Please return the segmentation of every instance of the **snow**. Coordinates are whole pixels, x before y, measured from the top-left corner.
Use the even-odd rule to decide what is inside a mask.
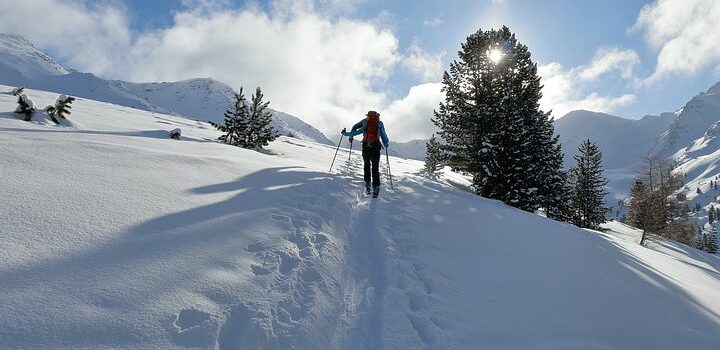
[[[74,72],[59,65],[45,53],[38,49],[25,39],[19,36],[0,33],[0,84],[17,85],[111,103],[157,113],[180,115],[192,119],[222,123],[225,111],[234,105],[233,89],[226,84],[209,78],[159,83],[134,83],[119,81],[109,81],[89,73]],[[270,109],[274,119],[272,126],[283,135],[292,132],[296,138],[328,144],[333,144],[320,131],[294,116]]]
[[[443,169],[437,182],[422,176],[422,162],[391,157],[395,191],[384,185],[378,200],[363,196],[360,152],[340,153],[338,172],[326,172],[336,147],[281,136],[264,154],[214,142],[219,134],[206,123],[82,99],[74,102],[71,127],[21,121],[12,113],[15,97],[0,93],[0,222],[0,348],[109,349],[479,349],[716,349],[720,344],[720,281],[717,258],[684,247],[671,255],[610,234],[577,229],[468,193],[468,178]],[[40,104],[53,102],[58,94],[26,90]],[[183,129],[183,142],[167,139],[167,129]]]
[[[34,78],[42,76],[67,74],[71,71],[60,65],[47,55],[21,36],[9,34],[0,33],[0,75],[5,80],[9,80],[27,78]],[[20,83],[12,82],[12,84],[21,85]]]

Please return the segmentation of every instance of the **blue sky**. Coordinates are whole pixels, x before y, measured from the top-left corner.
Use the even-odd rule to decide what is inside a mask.
[[[584,108],[632,118],[678,109],[693,96],[720,80],[720,25],[720,2],[712,0],[616,0],[594,1],[549,0],[459,0],[455,1],[289,0],[240,1],[222,0],[144,1],[32,0],[5,6],[11,9],[0,15],[0,30],[24,35],[67,65],[105,77],[137,81],[175,80],[209,76],[228,83],[234,88],[262,86],[275,108],[299,116],[328,133],[352,122],[367,109],[380,109],[387,123],[401,130],[396,139],[427,137],[434,129],[428,118],[441,98],[439,77],[452,61],[466,36],[477,30],[509,26],[521,42],[529,46],[545,84],[542,108],[553,109],[556,118],[573,109]],[[55,23],[52,19],[35,28],[13,19],[47,8],[55,9],[59,17],[73,20]]]

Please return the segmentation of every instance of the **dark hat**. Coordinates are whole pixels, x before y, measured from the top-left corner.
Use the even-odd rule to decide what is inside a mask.
[[[369,116],[374,115],[378,117],[381,115],[377,112],[373,110],[371,110],[367,112],[366,116]]]

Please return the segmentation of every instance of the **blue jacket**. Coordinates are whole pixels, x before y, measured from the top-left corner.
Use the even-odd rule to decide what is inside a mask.
[[[366,125],[367,123],[367,119],[363,119],[352,127],[351,131],[347,132],[341,132],[345,136],[352,137],[360,134],[364,134]],[[380,137],[385,148],[388,148],[389,144],[389,141],[385,131],[383,122],[379,120],[379,129]]]

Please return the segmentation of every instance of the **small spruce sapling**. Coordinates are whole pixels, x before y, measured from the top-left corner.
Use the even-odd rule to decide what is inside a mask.
[[[56,101],[55,106],[47,106],[45,110],[47,114],[51,119],[51,120],[57,124],[60,124],[61,120],[65,120],[67,115],[71,115],[70,109],[72,108],[71,105],[75,98],[64,95],[60,95]]]
[[[176,140],[180,140],[182,131],[178,128],[176,128],[174,129],[169,131],[169,137]]]
[[[35,105],[33,101],[25,94],[18,94],[18,106],[15,111],[17,113],[25,115],[24,121],[30,121],[35,111]]]
[[[24,87],[17,87],[12,90],[12,95],[15,96],[19,96],[23,94],[24,94]]]

